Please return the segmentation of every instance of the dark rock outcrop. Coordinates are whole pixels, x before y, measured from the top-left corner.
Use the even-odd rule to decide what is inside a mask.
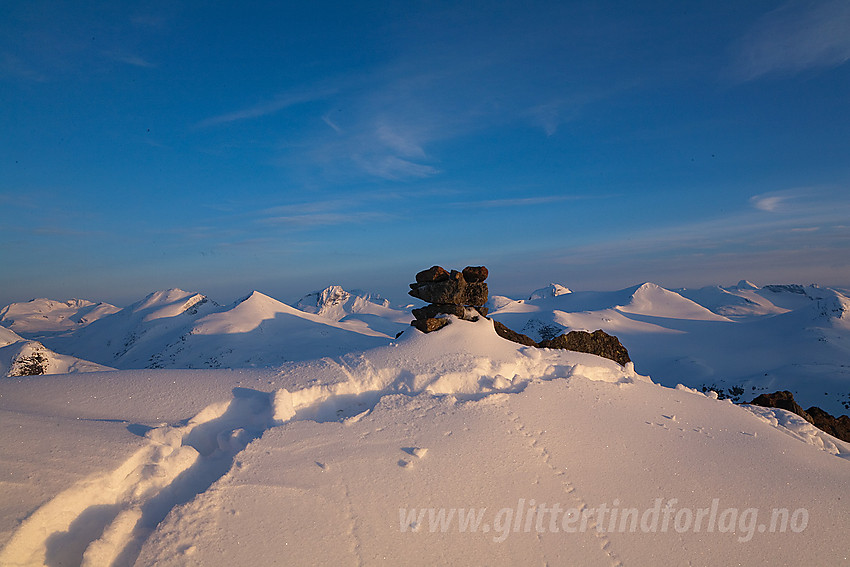
[[[438,330],[449,324],[449,319],[445,318],[428,318],[424,319],[417,319],[411,322],[411,325],[424,333],[427,333]]]
[[[802,417],[823,431],[846,442],[850,442],[850,417],[843,415],[836,418],[824,410],[816,406],[811,407],[805,410],[794,400],[793,395],[790,391],[778,391],[771,394],[762,394],[749,403],[761,406],[785,409]]]
[[[592,333],[584,331],[571,331],[549,340],[540,341],[539,347],[546,348],[562,349],[592,354],[612,360],[623,366],[631,361],[627,349],[622,345],[617,337],[608,334],[601,330],[597,330]]]
[[[843,415],[836,418],[821,408],[814,406],[806,410],[815,426],[833,436],[846,442],[850,442],[850,417]]]
[[[9,375],[14,377],[21,376],[33,376],[46,374],[48,367],[48,359],[40,351],[36,350],[28,356],[19,355],[12,363]]]
[[[424,332],[430,332],[443,327],[449,320],[441,315],[453,315],[461,319],[475,321],[488,312],[483,306],[488,300],[488,287],[484,281],[488,274],[486,267],[467,267],[461,272],[454,270],[450,272],[439,266],[434,266],[416,274],[416,283],[410,284],[409,295],[428,302],[427,306],[412,310],[415,320],[410,324]]]
[[[493,322],[496,333],[503,338],[513,342],[527,346],[532,346],[536,347],[539,346],[537,342],[525,335],[514,331],[510,329],[500,322],[494,320]]]
[[[513,331],[498,321],[494,321],[494,327],[497,334],[503,338],[522,345],[542,348],[561,349],[592,354],[615,361],[622,366],[631,361],[627,349],[620,343],[619,339],[600,330],[589,333],[585,331],[572,331],[549,340],[545,340],[538,343],[526,335]]]
[[[779,391],[769,394],[761,394],[751,402],[751,405],[758,405],[764,407],[778,408],[787,410],[802,417],[811,423],[814,423],[812,417],[794,400],[792,392],[787,391]]]

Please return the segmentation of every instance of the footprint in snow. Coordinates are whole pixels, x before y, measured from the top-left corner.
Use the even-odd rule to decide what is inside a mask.
[[[417,447],[404,447],[400,449],[410,455],[419,458],[419,459],[424,458],[428,450],[427,448]]]

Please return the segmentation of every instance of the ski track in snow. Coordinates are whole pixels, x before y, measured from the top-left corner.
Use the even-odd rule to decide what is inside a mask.
[[[43,505],[26,519],[0,553],[0,565],[5,567],[79,565],[83,567],[130,567],[135,563],[145,542],[172,510],[195,499],[230,471],[242,451],[268,429],[287,422],[305,419],[320,421],[358,419],[370,412],[383,394],[395,394],[399,391],[372,391],[366,410],[360,396],[348,394],[344,385],[338,385],[337,391],[309,387],[293,393],[308,395],[312,400],[299,405],[298,412],[287,419],[275,419],[275,393],[236,387],[230,401],[211,404],[181,426],[164,425],[145,432],[149,443],[111,472],[97,473],[79,482]],[[342,485],[350,523],[347,534],[356,565],[364,565],[356,517],[348,485]],[[515,422],[518,430],[528,437],[534,450],[538,452],[549,467],[548,454],[524,429],[517,415]],[[350,378],[354,372],[343,363],[339,365]],[[347,414],[356,409],[354,418]]]
[[[0,565],[7,567],[41,566],[130,567],[135,563],[145,542],[172,509],[192,501],[230,471],[242,451],[268,429],[290,421],[306,419],[321,422],[334,420],[359,419],[371,411],[382,395],[399,392],[379,390],[360,392],[369,398],[365,406],[361,396],[349,394],[344,382],[335,388],[308,387],[293,393],[307,397],[298,406],[298,412],[282,419],[275,416],[275,397],[282,391],[266,392],[240,387],[234,388],[231,401],[211,404],[181,426],[166,425],[147,431],[148,445],[139,450],[112,472],[94,474],[61,493],[41,507],[23,523],[0,553]],[[351,525],[347,533],[357,565],[364,565],[354,508],[348,486],[342,485]],[[337,364],[350,379],[353,371],[345,362]]]
[[[150,442],[112,472],[96,474],[78,483],[41,507],[23,523],[0,554],[0,564],[5,566],[58,565],[107,566],[120,567],[133,565],[147,539],[173,508],[191,501],[229,471],[239,453],[273,424],[272,394],[244,388],[235,388],[230,402],[210,405],[183,426],[165,426],[150,430],[146,435]]]

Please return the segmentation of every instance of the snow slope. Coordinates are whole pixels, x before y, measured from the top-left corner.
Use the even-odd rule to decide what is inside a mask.
[[[152,293],[143,299],[111,315],[102,318],[75,332],[45,339],[45,344],[55,350],[118,368],[136,368],[150,366],[165,346],[179,340],[191,327],[194,321],[206,314],[215,311],[219,306],[202,295],[174,288]]]
[[[128,371],[5,380],[0,405],[3,430],[17,433],[0,437],[4,458],[0,465],[0,565],[59,565],[488,564],[492,565],[837,564],[846,560],[846,533],[850,525],[846,492],[850,467],[847,445],[792,422],[781,413],[756,413],[684,388],[666,389],[611,361],[585,354],[523,347],[497,337],[490,321],[456,322],[429,336],[412,329],[390,345],[338,358],[288,364],[276,370]],[[785,529],[770,525],[774,509],[787,510]]]
[[[318,315],[303,312],[256,291],[226,310],[208,315],[197,320],[189,331],[177,341],[165,346],[154,359],[154,367],[189,368],[270,366],[289,361],[310,359],[327,355],[339,355],[352,351],[386,344],[391,337],[357,322],[333,321]]]
[[[72,299],[65,301],[57,301],[44,298],[40,298],[24,302],[10,304],[0,310],[0,325],[32,338],[47,333],[72,330],[80,328],[96,320],[119,310],[119,308],[107,303],[96,303],[88,300]]]
[[[520,300],[508,303],[501,301],[495,306],[500,314],[544,312],[555,310],[565,312],[589,312],[613,309],[625,314],[688,320],[713,321],[727,321],[729,320],[680,295],[652,283],[646,283],[612,292],[597,292],[543,293],[535,292],[530,300]]]
[[[24,340],[21,336],[7,328],[0,327],[0,346],[5,346],[19,341]]]
[[[775,315],[787,312],[790,309],[780,307],[769,301],[759,289],[749,282],[741,282],[737,286],[726,288],[719,286],[709,286],[697,289],[685,289],[675,290],[679,294],[703,306],[720,315],[737,320],[768,315]]]
[[[33,372],[40,374],[59,374],[113,370],[108,367],[74,357],[53,352],[38,341],[32,341],[25,339],[8,329],[0,326],[0,377],[21,376]]]

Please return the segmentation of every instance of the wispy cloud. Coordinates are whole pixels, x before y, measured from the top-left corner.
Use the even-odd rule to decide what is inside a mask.
[[[0,77],[9,76],[35,82],[43,82],[47,80],[47,76],[17,56],[8,52],[4,52],[0,54]]]
[[[335,123],[331,118],[329,114],[322,115],[322,121],[326,124],[332,129],[339,134],[342,134],[343,132],[340,126]]]
[[[287,215],[270,217],[260,220],[263,224],[289,228],[313,228],[323,226],[331,226],[347,224],[356,224],[386,221],[393,218],[391,214],[375,211],[356,211],[352,212],[322,213],[315,213],[296,215]]]
[[[140,56],[136,55],[110,52],[105,52],[104,56],[114,61],[141,68],[155,68],[156,65]]]
[[[832,0],[810,1],[794,0],[767,14],[755,24],[741,42],[735,66],[738,76],[744,80],[751,80],[767,74],[776,72],[795,73],[812,68],[838,66],[850,60],[850,3],[845,0]]]
[[[437,174],[441,171],[432,165],[418,163],[392,155],[385,155],[383,156],[355,156],[355,161],[361,165],[365,171],[375,176],[390,180],[402,180],[408,178],[426,178]]]
[[[403,156],[421,158],[425,157],[425,152],[420,144],[409,130],[405,131],[385,123],[380,123],[376,129],[376,137],[385,146]]]
[[[358,205],[360,201],[355,198],[334,198],[332,199],[326,199],[281,205],[261,209],[255,213],[261,217],[280,216],[287,216],[308,215],[340,210],[348,210],[352,209]]]
[[[272,163],[283,167],[295,183],[324,187],[378,180],[415,181],[452,173],[448,167],[464,167],[442,152],[464,138],[504,128],[536,127],[551,136],[590,104],[619,90],[608,82],[579,80],[594,73],[587,70],[587,59],[570,50],[569,57],[554,57],[554,52],[568,51],[564,37],[572,32],[589,32],[573,18],[575,10],[554,6],[536,11],[500,11],[483,18],[467,7],[453,6],[407,12],[392,26],[385,41],[394,46],[384,54],[363,58],[363,64],[327,77],[303,92],[290,92],[202,119],[195,127],[208,128],[263,118],[307,102],[316,102],[290,112],[299,118],[298,126],[279,133]]]
[[[369,201],[377,202],[376,196],[372,195],[368,199],[355,197],[339,198],[298,203],[265,208],[256,212],[256,223],[264,226],[291,229],[306,229],[324,226],[335,226],[339,225],[384,222],[395,218],[391,213],[372,207]]]
[[[847,199],[834,189],[819,187],[798,187],[789,189],[768,192],[752,196],[749,203],[758,210],[773,213],[792,213],[796,215],[801,215],[824,212],[828,212],[831,207],[842,207],[847,205]]]
[[[560,282],[577,289],[590,289],[602,285],[608,288],[650,281],[671,287],[733,282],[746,278],[763,283],[819,283],[827,285],[847,285],[850,265],[846,251],[850,245],[850,231],[843,220],[850,216],[850,202],[846,199],[835,199],[835,193],[812,194],[813,200],[799,211],[792,209],[786,214],[767,214],[763,210],[751,208],[700,222],[655,226],[623,235],[614,234],[588,243],[542,249],[530,261],[527,250],[504,253],[487,263],[496,266],[500,263],[521,274],[526,265],[528,270],[539,270],[540,265],[548,266],[553,278],[570,277]]]
[[[540,124],[547,136],[551,136],[555,134],[562,121],[561,105],[558,103],[547,103],[538,105],[531,109],[529,113]]]
[[[784,202],[788,201],[790,197],[786,195],[781,195],[765,194],[763,195],[758,195],[751,197],[750,202],[757,209],[769,212],[777,212],[782,206]]]
[[[103,237],[107,234],[106,231],[98,230],[80,230],[57,227],[40,227],[32,230],[31,233],[37,235],[67,237],[82,237],[86,238],[95,237]]]
[[[469,201],[450,203],[454,207],[469,207],[488,208],[511,207],[534,206],[569,201],[574,201],[592,199],[599,199],[612,197],[612,195],[553,195],[549,196],[544,196],[517,198],[509,198],[475,201]]]
[[[361,180],[364,176],[396,181],[429,178],[448,172],[441,152],[447,143],[482,132],[520,125],[539,127],[550,136],[563,124],[574,119],[581,108],[608,94],[595,87],[566,83],[561,66],[541,64],[550,48],[561,45],[555,36],[545,41],[531,41],[521,33],[523,41],[509,42],[504,34],[518,33],[509,22],[500,22],[500,34],[453,35],[437,20],[420,25],[439,35],[447,34],[446,41],[426,50],[414,37],[397,38],[399,47],[393,59],[333,80],[339,89],[327,98],[327,107],[316,110],[315,131],[305,127],[295,133],[288,132],[276,162],[291,171],[303,172],[310,182]],[[217,123],[276,111],[285,100],[210,119],[203,124]],[[538,75],[533,85],[514,80],[516,73],[525,73],[529,61],[534,61]],[[462,20],[472,17],[464,10],[448,10]],[[471,30],[480,24],[470,20]],[[412,28],[420,29],[419,21]]]
[[[814,232],[818,231],[822,228],[820,227],[800,227],[796,228],[792,228],[791,231],[794,232]]]
[[[751,200],[755,209],[743,209],[737,212],[699,222],[648,228],[643,231],[631,233],[627,241],[611,238],[581,247],[575,247],[567,253],[560,253],[564,261],[580,262],[650,255],[669,258],[671,254],[693,255],[698,254],[719,255],[802,249],[808,246],[833,249],[847,246],[848,232],[842,223],[850,214],[850,199],[839,196],[837,190],[806,188],[759,195]],[[781,210],[786,214],[764,214]]]
[[[34,196],[32,191],[26,192],[20,191],[18,192],[0,192],[0,205],[30,209],[37,209],[40,205],[40,200],[38,196]]]
[[[272,100],[268,101],[227,113],[207,118],[197,123],[195,127],[204,128],[246,120],[259,118],[264,116],[271,115],[293,106],[326,98],[333,94],[337,90],[330,88],[319,89],[283,94]]]
[[[588,93],[574,94],[567,98],[561,97],[532,107],[525,112],[534,124],[542,128],[547,136],[552,136],[557,133],[560,126],[574,120],[585,106],[606,95],[603,91],[592,94]]]

